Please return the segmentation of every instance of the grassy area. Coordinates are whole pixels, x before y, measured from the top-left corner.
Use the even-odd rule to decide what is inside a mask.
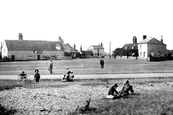
[[[79,74],[85,74],[83,75],[90,74],[110,74],[129,73],[154,73],[167,72],[172,73],[173,71],[173,61],[167,61],[153,62],[149,62],[145,60],[132,60],[124,59],[126,60],[114,59],[105,59],[105,67],[104,69],[100,69],[99,58],[95,58],[97,59],[85,59],[65,60],[54,60],[54,66],[53,70],[54,74],[63,74],[67,71],[64,69],[68,66],[76,75]],[[41,74],[44,75],[49,74],[48,67],[49,61],[47,60],[45,61],[28,61],[8,62],[0,62],[0,75],[17,75],[22,72],[20,71],[24,71],[28,74],[33,75],[36,68],[39,69]]]
[[[79,114],[94,115],[113,115],[115,114],[122,115],[173,115],[173,78],[169,78],[135,78],[129,79],[134,86],[136,95],[131,95],[127,97],[129,98],[124,98],[116,100],[98,99],[92,99],[91,97],[91,105],[87,108],[80,110],[81,106],[72,112],[67,113],[73,115]],[[149,62],[145,60],[125,60],[109,59],[105,59],[106,64],[104,69],[100,69],[99,59],[78,59],[74,60],[54,60],[54,74],[64,74],[66,70],[65,69],[67,66],[74,71],[74,74],[104,74],[135,73],[167,73],[165,72],[173,73],[173,61],[153,62]],[[95,88],[98,87],[104,87],[108,86],[109,88],[112,84],[117,83],[120,87],[125,79],[118,78],[120,79],[93,79],[78,79],[73,82],[61,82],[60,79],[42,79],[38,85],[32,80],[26,84],[20,84],[20,82],[16,80],[0,80],[0,91],[11,90],[17,87],[25,88],[30,89],[38,89],[45,88],[43,89],[56,88],[60,88],[70,87],[76,85],[76,84],[86,88],[91,87]],[[30,75],[34,74],[34,69],[40,69],[40,74],[44,75],[49,74],[48,69],[48,65],[49,61],[20,61],[18,62],[0,62],[0,75],[17,75],[23,71]],[[18,111],[12,108],[8,109],[1,105],[1,97],[0,100],[0,114],[12,114]],[[97,94],[97,92],[93,92],[93,95]],[[92,103],[96,103],[94,107]]]
[[[69,115],[75,115],[79,114],[90,115],[116,115],[114,114],[121,115],[172,115],[173,113],[173,89],[172,91],[173,84],[168,84],[173,82],[173,78],[147,78],[139,79],[135,78],[137,79],[129,79],[132,85],[133,84],[135,89],[135,87],[143,87],[139,90],[135,90],[136,95],[131,95],[125,98],[123,98],[116,100],[110,100],[106,99],[98,100],[92,100],[92,98],[91,97],[92,102],[96,103],[96,106],[94,106],[90,105],[87,109],[81,110],[80,107],[74,111],[69,113]],[[36,88],[48,88],[52,87],[57,88],[61,88],[69,86],[76,84],[78,84],[82,86],[91,86],[93,87],[104,86],[108,85],[109,87],[113,84],[116,83],[120,86],[121,86],[124,79],[106,79],[84,80],[78,80],[74,82],[68,82],[64,83],[57,79],[52,80],[48,79],[43,79],[45,80],[41,80],[39,84],[35,84],[34,81],[29,82],[31,83],[25,84],[20,84],[18,81],[14,80],[1,80],[0,83],[1,91],[4,90],[10,90],[16,87],[23,87],[31,89]],[[1,114],[2,112],[3,111],[7,113],[11,113],[9,112],[15,113],[16,109],[9,110],[0,105]],[[92,93],[96,93],[98,92],[94,92]]]

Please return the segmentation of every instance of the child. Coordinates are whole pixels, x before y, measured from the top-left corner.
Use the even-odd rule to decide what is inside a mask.
[[[132,85],[131,86],[128,80],[127,80],[125,81],[124,81],[122,90],[121,90],[120,94],[121,96],[125,96],[129,95],[129,90],[133,95],[134,93],[134,91]]]
[[[21,79],[26,79],[27,74],[23,71],[21,71],[23,72],[19,75]]]
[[[38,82],[39,84],[40,77],[39,70],[37,69],[35,69],[35,73],[34,78],[37,84]]]
[[[66,67],[67,73],[64,75],[63,80],[68,81],[73,81],[74,76],[72,71],[67,70],[70,68]]]
[[[107,98],[114,99],[116,99],[120,97],[118,91],[116,90],[118,86],[119,85],[115,84],[109,89],[108,93]]]

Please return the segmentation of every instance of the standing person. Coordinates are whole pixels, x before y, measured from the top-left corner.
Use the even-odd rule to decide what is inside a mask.
[[[34,78],[37,84],[38,82],[39,84],[40,77],[39,70],[37,69],[35,69],[35,73]]]
[[[49,70],[51,75],[53,72],[53,63],[51,58],[49,65]]]
[[[100,61],[101,69],[105,68],[104,67],[104,57],[102,57],[102,59]]]

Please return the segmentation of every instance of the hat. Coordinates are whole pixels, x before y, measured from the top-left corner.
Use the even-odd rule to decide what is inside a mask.
[[[37,69],[35,69],[35,72],[39,72],[39,70]]]

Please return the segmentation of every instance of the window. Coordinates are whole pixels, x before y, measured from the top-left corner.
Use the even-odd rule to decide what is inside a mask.
[[[61,50],[61,46],[58,44],[57,43],[56,48],[57,50]]]
[[[97,49],[97,52],[99,52],[99,49]]]
[[[143,57],[145,57],[145,52],[143,52]]]

